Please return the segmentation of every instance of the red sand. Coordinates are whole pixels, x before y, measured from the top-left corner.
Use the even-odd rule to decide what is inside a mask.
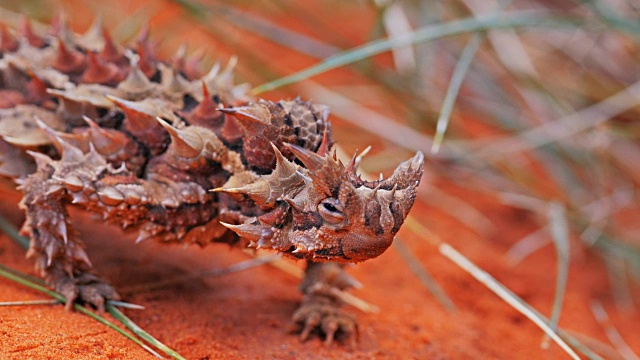
[[[124,236],[119,229],[102,225],[78,213],[73,213],[96,269],[120,289],[127,301],[145,306],[145,311],[125,311],[138,324],[160,340],[190,359],[239,358],[376,358],[457,359],[474,358],[529,359],[533,358],[564,359],[569,357],[554,344],[547,351],[539,348],[543,332],[442,256],[433,248],[404,229],[400,234],[456,304],[458,310],[451,313],[444,310],[410,271],[395,250],[391,249],[379,258],[354,267],[350,272],[366,286],[355,295],[380,307],[380,314],[356,313],[361,327],[360,341],[354,350],[338,343],[328,348],[316,337],[302,344],[296,336],[288,334],[289,318],[300,300],[296,287],[297,280],[275,268],[264,266],[208,279],[191,280],[181,284],[148,291],[127,291],[138,286],[177,275],[195,273],[214,268],[223,268],[248,258],[242,252],[222,246],[213,246],[203,249],[195,247],[164,246],[154,243],[133,244],[132,234]],[[0,359],[45,358],[129,359],[152,358],[149,354],[117,333],[81,314],[65,312],[61,305],[39,305],[35,306],[0,307]],[[551,306],[555,279],[555,257],[553,249],[548,247],[530,257],[517,267],[511,269],[502,259],[507,246],[501,239],[516,238],[517,233],[533,226],[520,212],[503,210],[487,202],[485,211],[496,219],[496,239],[482,239],[453,219],[440,216],[419,204],[413,215],[430,228],[542,312],[548,314]],[[603,330],[594,319],[588,306],[593,297],[601,299],[622,335],[636,351],[640,351],[640,335],[637,331],[638,314],[618,314],[612,304],[602,263],[589,254],[573,260],[561,327],[606,342]],[[31,263],[24,258],[24,252],[3,234],[0,238],[0,263],[33,275]],[[0,301],[44,299],[44,295],[4,279],[0,279]],[[19,224],[20,216],[16,206],[19,195],[4,188],[1,194],[1,213]]]
[[[126,314],[151,334],[189,359],[247,358],[310,359],[340,358],[369,359],[568,359],[567,355],[552,343],[548,350],[541,349],[542,331],[447,259],[425,241],[404,228],[399,234],[455,303],[457,311],[448,313],[424,287],[393,248],[377,259],[358,265],[349,271],[365,285],[355,295],[380,307],[380,314],[365,314],[355,310],[361,329],[360,340],[355,350],[339,344],[327,348],[317,337],[303,343],[287,332],[290,316],[300,301],[296,279],[268,265],[213,278],[195,280],[151,291],[132,291],[137,287],[170,277],[226,267],[249,258],[240,251],[222,246],[212,246],[208,248],[165,246],[152,242],[134,245],[135,236],[91,220],[84,213],[73,213],[74,220],[88,246],[88,252],[98,272],[111,281],[127,301],[145,306],[143,311],[127,310]],[[444,184],[436,184],[442,191],[454,193],[493,220],[492,236],[480,235],[469,226],[426,205],[432,199],[429,193],[423,194],[412,214],[422,224],[461,252],[543,313],[549,316],[555,285],[555,252],[552,246],[545,247],[514,268],[505,261],[504,255],[515,240],[536,229],[533,219],[526,213],[499,205],[492,199]],[[0,307],[0,359],[7,359],[143,359],[153,357],[119,334],[81,314],[65,312],[59,305]],[[637,313],[622,313],[615,309],[602,260],[573,246],[568,289],[560,322],[563,328],[608,344],[604,331],[591,314],[590,303],[594,298],[601,301],[624,338],[636,352],[640,352],[639,317]],[[274,64],[283,75],[317,62],[307,57],[293,54],[254,35],[242,33],[244,41],[258,53],[277,54]],[[374,18],[372,13],[358,14],[358,21],[333,21],[341,28],[345,48],[367,41]],[[24,258],[24,250],[0,233],[0,263],[33,275],[32,263]],[[0,277],[0,301],[47,299],[44,295]],[[16,205],[21,195],[0,185],[0,214],[10,217],[18,227],[22,216]],[[190,19],[178,32],[201,46],[208,39]],[[354,81],[353,72],[339,69],[315,79],[342,84]],[[67,9],[76,21],[88,21],[98,9],[83,9],[74,1]],[[152,22],[161,34],[163,16],[169,16],[177,25],[176,9],[166,6]],[[347,125],[338,121],[334,125],[337,140],[346,145]],[[219,59],[237,51],[222,48],[214,42],[209,46]],[[289,24],[305,34],[313,24],[303,18]],[[376,109],[384,113],[394,110],[385,102]],[[351,19],[351,13],[338,12],[333,15]],[[554,187],[548,181],[539,181],[539,186]],[[273,99],[281,95],[278,91],[269,94]],[[118,6],[135,3],[119,1]],[[119,8],[118,13],[134,13]],[[75,24],[84,30],[88,24]],[[608,359],[616,356],[602,353]]]

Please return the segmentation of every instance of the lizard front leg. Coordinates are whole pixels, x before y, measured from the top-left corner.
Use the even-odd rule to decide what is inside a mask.
[[[106,282],[92,272],[92,266],[84,249],[84,245],[72,227],[66,205],[69,200],[66,190],[61,184],[51,178],[54,171],[53,167],[41,162],[37,172],[28,177],[22,186],[25,194],[20,206],[26,211],[26,219],[21,232],[31,238],[28,257],[35,259],[36,268],[49,286],[64,296],[66,300],[66,308],[71,309],[75,300],[80,300],[94,306],[99,310],[104,310],[104,300],[116,300],[120,298],[117,292]]]
[[[303,300],[300,306],[294,313],[292,319],[302,341],[307,340],[312,332],[316,330],[324,334],[326,345],[332,344],[337,335],[341,334],[346,338],[350,339],[351,347],[355,346],[358,335],[358,328],[354,316],[346,312],[342,308],[343,303],[338,294],[347,289],[361,286],[358,282],[345,272],[342,265],[330,262],[318,263],[308,261],[305,276],[300,286],[303,296]]]

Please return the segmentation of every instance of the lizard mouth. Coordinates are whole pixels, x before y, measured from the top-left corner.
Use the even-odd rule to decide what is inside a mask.
[[[339,262],[348,262],[355,263],[374,258],[382,254],[393,243],[393,237],[379,236],[372,237],[356,233],[352,233],[340,239],[337,247],[315,251],[313,255],[319,258]]]
[[[385,252],[393,242],[394,238],[412,207],[416,197],[416,190],[423,172],[424,156],[419,151],[415,156],[399,165],[391,176],[387,179],[370,182],[362,181],[361,186],[355,189],[354,195],[360,198],[360,210],[350,214],[352,223],[346,231],[339,231],[330,235],[328,231],[320,231],[312,236],[322,237],[327,247],[307,249],[303,246],[292,247],[291,255],[297,258],[305,258],[316,261],[350,262],[355,263],[374,258]]]

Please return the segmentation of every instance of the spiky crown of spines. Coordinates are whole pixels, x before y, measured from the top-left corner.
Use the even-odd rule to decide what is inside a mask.
[[[304,166],[285,159],[278,147],[272,144],[277,163],[273,172],[259,177],[254,181],[239,187],[229,186],[233,179],[226,185],[213,191],[246,196],[266,210],[265,214],[243,224],[223,224],[248,241],[250,246],[260,248],[264,247],[287,253],[297,257],[338,261],[362,261],[380,254],[389,246],[413,204],[416,196],[416,190],[423,172],[423,157],[421,153],[398,166],[391,177],[372,182],[364,181],[356,174],[360,157],[356,154],[347,166],[324,150],[319,153],[294,145],[284,144]]]
[[[262,173],[271,171],[276,161],[268,145],[271,141],[279,145],[286,142],[316,150],[324,133],[330,133],[330,125],[327,121],[328,107],[298,100],[274,103],[263,101],[235,108],[220,109],[222,104],[247,100],[242,86],[233,86],[234,57],[222,72],[217,64],[202,79],[189,81],[196,75],[194,61],[184,57],[184,48],[180,49],[170,66],[157,60],[147,30],[143,30],[134,48],[130,50],[123,49],[114,43],[107,31],[98,31],[96,25],[82,37],[74,36],[63,21],[53,27],[53,36],[38,37],[25,19],[20,44],[3,49],[4,58],[0,62],[0,71],[9,87],[26,91],[25,98],[34,98],[33,105],[19,105],[11,110],[13,119],[0,122],[0,134],[14,145],[26,148],[51,144],[49,138],[40,134],[33,121],[36,114],[48,127],[70,135],[61,135],[86,152],[88,143],[93,141],[97,151],[115,165],[125,162],[131,171],[137,172],[144,161],[139,155],[143,150],[134,148],[136,144],[142,144],[153,155],[164,154],[170,141],[187,144],[199,142],[195,131],[179,132],[184,126],[182,118],[191,125],[202,126],[214,131],[222,141],[230,145],[242,138],[244,162],[252,169]],[[102,128],[115,125],[111,117],[101,116],[122,111],[125,119],[122,128],[135,139],[134,144],[107,130],[101,132],[90,124],[99,122]],[[17,134],[1,132],[2,124],[24,124],[24,128],[35,129]],[[199,102],[195,108],[184,102],[187,95]],[[233,114],[236,120],[225,120],[222,111]],[[182,169],[194,166],[190,164],[176,164]],[[156,121],[157,116],[165,120],[172,126]],[[179,136],[186,136],[192,140],[181,141]],[[216,93],[217,103],[212,100],[211,93]],[[292,154],[285,149],[285,156],[293,158]],[[58,98],[59,105],[51,101],[52,97]],[[115,141],[110,144],[105,140],[110,137]],[[208,143],[220,143],[214,139]],[[12,38],[8,30],[5,35]],[[133,154],[128,158],[123,154]]]
[[[245,95],[246,85],[233,85],[233,71],[236,61],[234,57],[223,71],[218,63],[203,77],[199,72],[199,57],[186,58],[183,46],[169,62],[161,62],[155,54],[155,44],[149,40],[148,31],[144,28],[133,48],[125,49],[113,42],[107,30],[97,21],[87,33],[81,36],[72,34],[63,18],[51,28],[51,35],[36,35],[27,19],[16,37],[7,27],[0,28],[2,33],[0,69],[3,96],[6,100],[3,106],[12,108],[0,114],[0,139],[27,150],[48,145],[52,142],[34,123],[35,114],[48,126],[58,131],[70,133],[87,126],[85,116],[104,127],[118,125],[110,118],[105,118],[104,114],[123,112],[128,119],[124,127],[130,134],[156,154],[164,152],[170,136],[155,119],[158,115],[178,127],[176,112],[180,112],[181,116],[197,125],[208,125],[222,114],[211,110],[220,107],[219,103],[213,104],[211,93],[224,104],[243,103],[249,98]],[[12,176],[19,175],[2,169],[20,167],[4,162],[0,165],[0,171]],[[187,98],[196,99],[198,106],[185,111]],[[115,153],[113,146],[108,146],[109,156]],[[86,144],[86,139],[76,139]],[[120,140],[120,150],[125,148]]]
[[[327,142],[324,147],[331,147],[331,124],[328,120],[329,110],[327,106],[303,101],[298,98],[291,101],[282,101],[274,102],[263,100],[239,107],[223,109],[219,111],[232,115],[242,127],[245,135],[243,142],[243,153],[249,167],[260,173],[270,173],[276,164],[276,155],[271,149],[270,144],[275,144],[283,152],[285,157],[289,159],[294,159],[294,155],[284,144],[291,144],[300,146],[313,151],[318,151],[324,138]]]
[[[139,172],[150,157],[159,155],[174,168],[184,171],[206,170],[211,159],[232,175],[227,184],[253,171],[262,176],[246,176],[233,187],[223,187],[223,191],[249,197],[266,212],[254,220],[229,227],[259,245],[290,252],[300,257],[359,261],[376,256],[388,247],[413,202],[423,166],[421,153],[399,166],[390,179],[373,182],[363,181],[356,173],[358,159],[354,158],[346,167],[327,153],[331,143],[327,107],[298,100],[274,102],[263,101],[232,107],[246,101],[245,87],[233,85],[234,57],[223,72],[218,65],[200,79],[193,61],[186,59],[182,48],[169,65],[157,59],[147,31],[143,31],[133,49],[123,49],[114,43],[108,33],[95,26],[83,36],[74,36],[62,20],[54,29],[53,36],[37,36],[26,21],[18,41],[4,28],[2,37],[0,66],[5,106],[12,107],[0,120],[0,139],[24,149],[61,144],[73,148],[66,153],[97,157],[110,166],[126,164],[133,173]],[[103,189],[104,204],[121,203],[126,197],[120,189]],[[29,167],[0,162],[0,172],[28,171]],[[175,207],[179,205],[174,197],[166,196],[156,201],[164,207]],[[13,132],[2,127],[3,123],[15,128],[34,129],[38,131]],[[38,163],[45,163],[48,157],[32,153]],[[229,151],[229,144],[243,147],[241,152]],[[151,235],[164,231],[165,226],[148,230]],[[66,161],[80,161],[82,157],[67,155]],[[331,214],[331,207],[340,207],[341,215]],[[70,178],[68,186],[73,189],[75,178]],[[36,125],[34,115],[41,119]],[[348,232],[338,236],[335,232]]]

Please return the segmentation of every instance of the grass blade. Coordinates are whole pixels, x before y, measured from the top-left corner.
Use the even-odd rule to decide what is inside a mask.
[[[612,325],[609,317],[605,309],[599,301],[594,300],[591,304],[591,309],[594,316],[598,322],[604,329],[606,334],[610,341],[625,360],[640,360],[640,357],[638,357],[624,340],[616,328]]]
[[[478,281],[511,306],[529,319],[541,329],[569,355],[572,359],[579,360],[580,358],[575,352],[539,315],[534,312],[530,306],[510,290],[505,287],[489,274],[475,265],[467,258],[445,242],[438,247],[441,254],[453,262],[471,275]]]
[[[451,114],[462,83],[466,74],[477,51],[481,46],[484,36],[480,34],[475,34],[465,47],[455,68],[446,93],[437,123],[436,131],[430,153],[434,154],[438,152],[444,138],[444,135],[448,126]]]
[[[29,249],[29,239],[20,235],[16,228],[4,217],[0,215],[0,230],[6,234],[25,250]]]
[[[312,98],[332,104],[332,113],[338,115],[351,123],[364,129],[368,132],[397,145],[404,148],[427,151],[432,142],[430,137],[419,132],[406,125],[400,123],[354,101],[343,95],[333,91],[313,81],[307,81],[300,87]],[[395,130],[390,132],[390,127]]]
[[[447,311],[455,311],[456,307],[454,303],[450,298],[422,265],[400,238],[396,237],[393,243],[394,248],[407,264],[411,270],[420,280],[428,290]]]
[[[175,351],[156,339],[123,314],[121,311],[111,304],[107,303],[106,305],[106,309],[112,316],[116,318],[130,330],[138,336],[168,355],[175,359],[183,360],[185,358]]]
[[[104,305],[110,314],[121,321],[128,329],[155,346],[170,356],[177,359],[183,359],[179,354],[154,338],[143,330],[136,324],[121,313],[114,305],[120,305],[123,303],[117,302],[108,302]],[[41,281],[37,282],[30,280],[27,276],[0,264],[0,276],[42,292],[54,298],[59,302],[64,304],[65,300],[63,296],[46,288]],[[74,309],[113,329],[143,348],[158,358],[163,358],[157,352],[136,338],[125,332],[114,324],[94,313],[82,306],[74,303]],[[12,239],[22,245],[25,238],[19,235],[13,226],[2,217],[0,215],[0,223],[4,222],[8,226],[2,228]],[[125,303],[127,307],[134,308],[139,307],[138,305]],[[28,248],[28,238],[26,241],[26,248]]]
[[[557,273],[555,293],[550,321],[550,328],[557,332],[558,323],[562,308],[567,285],[569,268],[569,234],[564,205],[553,201],[549,206],[547,214],[549,225],[549,229],[551,233],[556,250],[557,258]],[[548,348],[548,337],[543,340],[543,348]]]
[[[596,126],[640,104],[640,80],[609,97],[599,102],[555,120],[527,130],[517,135],[494,142],[466,156],[474,161],[484,161],[488,160],[495,161],[522,151],[529,150],[564,139]]]
[[[255,95],[276,89],[283,86],[292,84],[333,69],[362,60],[393,49],[405,47],[413,44],[430,41],[446,37],[491,29],[542,26],[575,26],[578,20],[566,17],[554,17],[549,14],[533,13],[529,11],[507,13],[502,13],[479,17],[472,17],[431,26],[424,27],[403,36],[373,41],[330,57],[318,64],[302,70],[298,72],[258,86],[252,90]]]
[[[0,302],[0,306],[20,306],[41,305],[51,305],[53,304],[57,305],[61,303],[58,300],[54,299],[49,299],[47,300],[15,301]]]
[[[48,295],[52,297],[64,305],[65,299],[62,295],[50,290],[39,284],[33,282],[20,275],[17,271],[8,268],[0,264],[0,276]],[[74,304],[74,310],[88,316],[114,330],[124,336],[155,356],[162,359],[162,356],[145,344],[106,319],[94,313],[81,305]]]
[[[180,6],[192,16],[201,21],[210,21],[215,18],[224,17],[230,20],[233,25],[242,29],[250,31],[271,41],[294,50],[300,53],[316,58],[321,59],[335,54],[339,52],[340,48],[332,46],[313,38],[278,25],[265,19],[244,11],[239,10],[229,6],[209,4],[205,5],[186,0],[171,0]]]

